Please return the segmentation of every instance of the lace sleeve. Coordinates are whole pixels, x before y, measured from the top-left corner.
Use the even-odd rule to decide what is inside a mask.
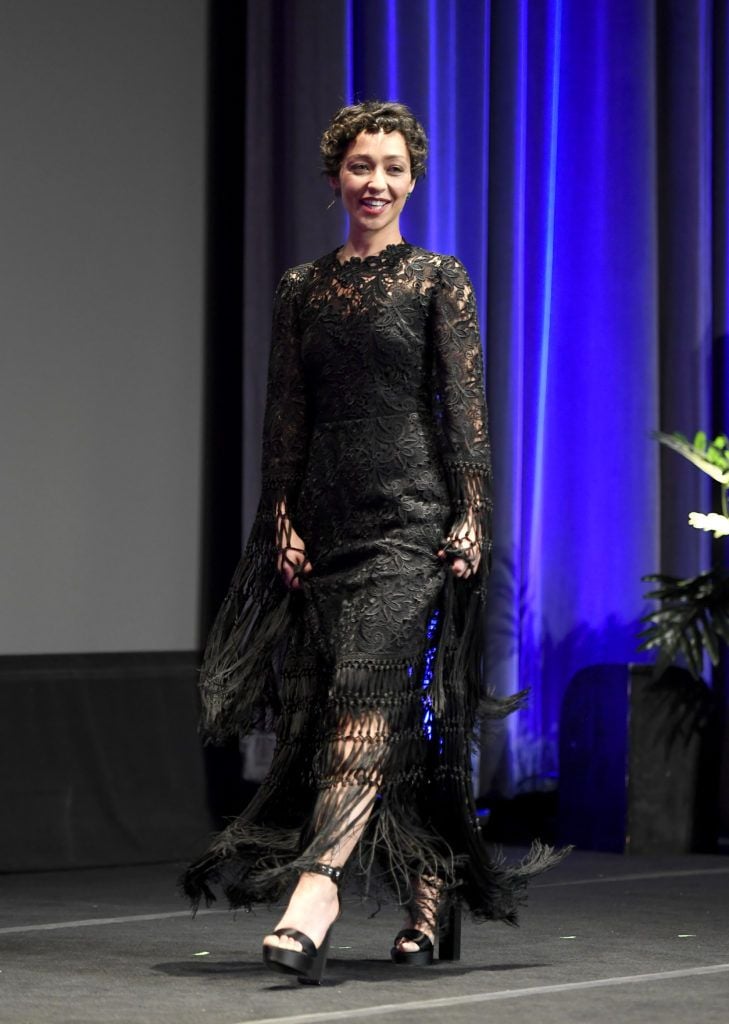
[[[262,497],[275,516],[283,503],[290,516],[294,512],[305,467],[309,441],[306,395],[301,357],[298,318],[300,296],[305,279],[305,268],[301,267],[285,271],[274,297],[272,337],[269,361],[266,406],[264,420],[262,454]]]
[[[307,279],[307,266],[286,271],[279,284],[274,298],[273,323],[263,435],[261,498],[245,549],[208,637],[200,675],[203,731],[218,741],[233,735],[245,735],[267,720],[270,709],[278,707],[277,683],[273,667],[277,651],[284,648],[289,631],[288,624],[289,604],[278,583],[284,549],[291,546],[292,529],[285,509],[295,509],[309,447],[306,396],[301,360],[298,318],[302,292]]]
[[[460,262],[453,257],[444,259],[433,296],[433,331],[436,375],[435,410],[440,427],[443,459],[450,490],[454,517],[450,531],[445,539],[447,553],[465,558],[471,565],[487,552],[490,542],[491,472],[490,447],[484,389],[483,359],[474,293],[468,274]]]

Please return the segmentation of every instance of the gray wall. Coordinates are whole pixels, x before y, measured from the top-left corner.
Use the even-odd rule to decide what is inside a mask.
[[[191,649],[200,643],[198,623],[202,426],[206,4],[199,0],[0,0],[0,635],[0,654]]]

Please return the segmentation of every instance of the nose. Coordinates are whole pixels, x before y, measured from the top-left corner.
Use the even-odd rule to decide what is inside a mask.
[[[383,170],[379,167],[375,167],[372,172],[368,182],[368,189],[374,192],[383,190],[386,186],[386,184]]]

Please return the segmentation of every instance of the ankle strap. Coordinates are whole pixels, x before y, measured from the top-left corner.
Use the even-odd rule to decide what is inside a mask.
[[[343,868],[334,867],[330,865],[318,862],[306,870],[326,876],[338,887],[339,887],[343,873]]]

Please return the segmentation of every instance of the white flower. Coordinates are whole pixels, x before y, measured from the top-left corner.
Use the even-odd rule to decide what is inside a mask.
[[[696,512],[691,512],[688,517],[689,523],[694,528],[706,531],[713,531],[715,539],[723,536],[729,536],[729,518],[716,513],[711,513],[707,515]]]

